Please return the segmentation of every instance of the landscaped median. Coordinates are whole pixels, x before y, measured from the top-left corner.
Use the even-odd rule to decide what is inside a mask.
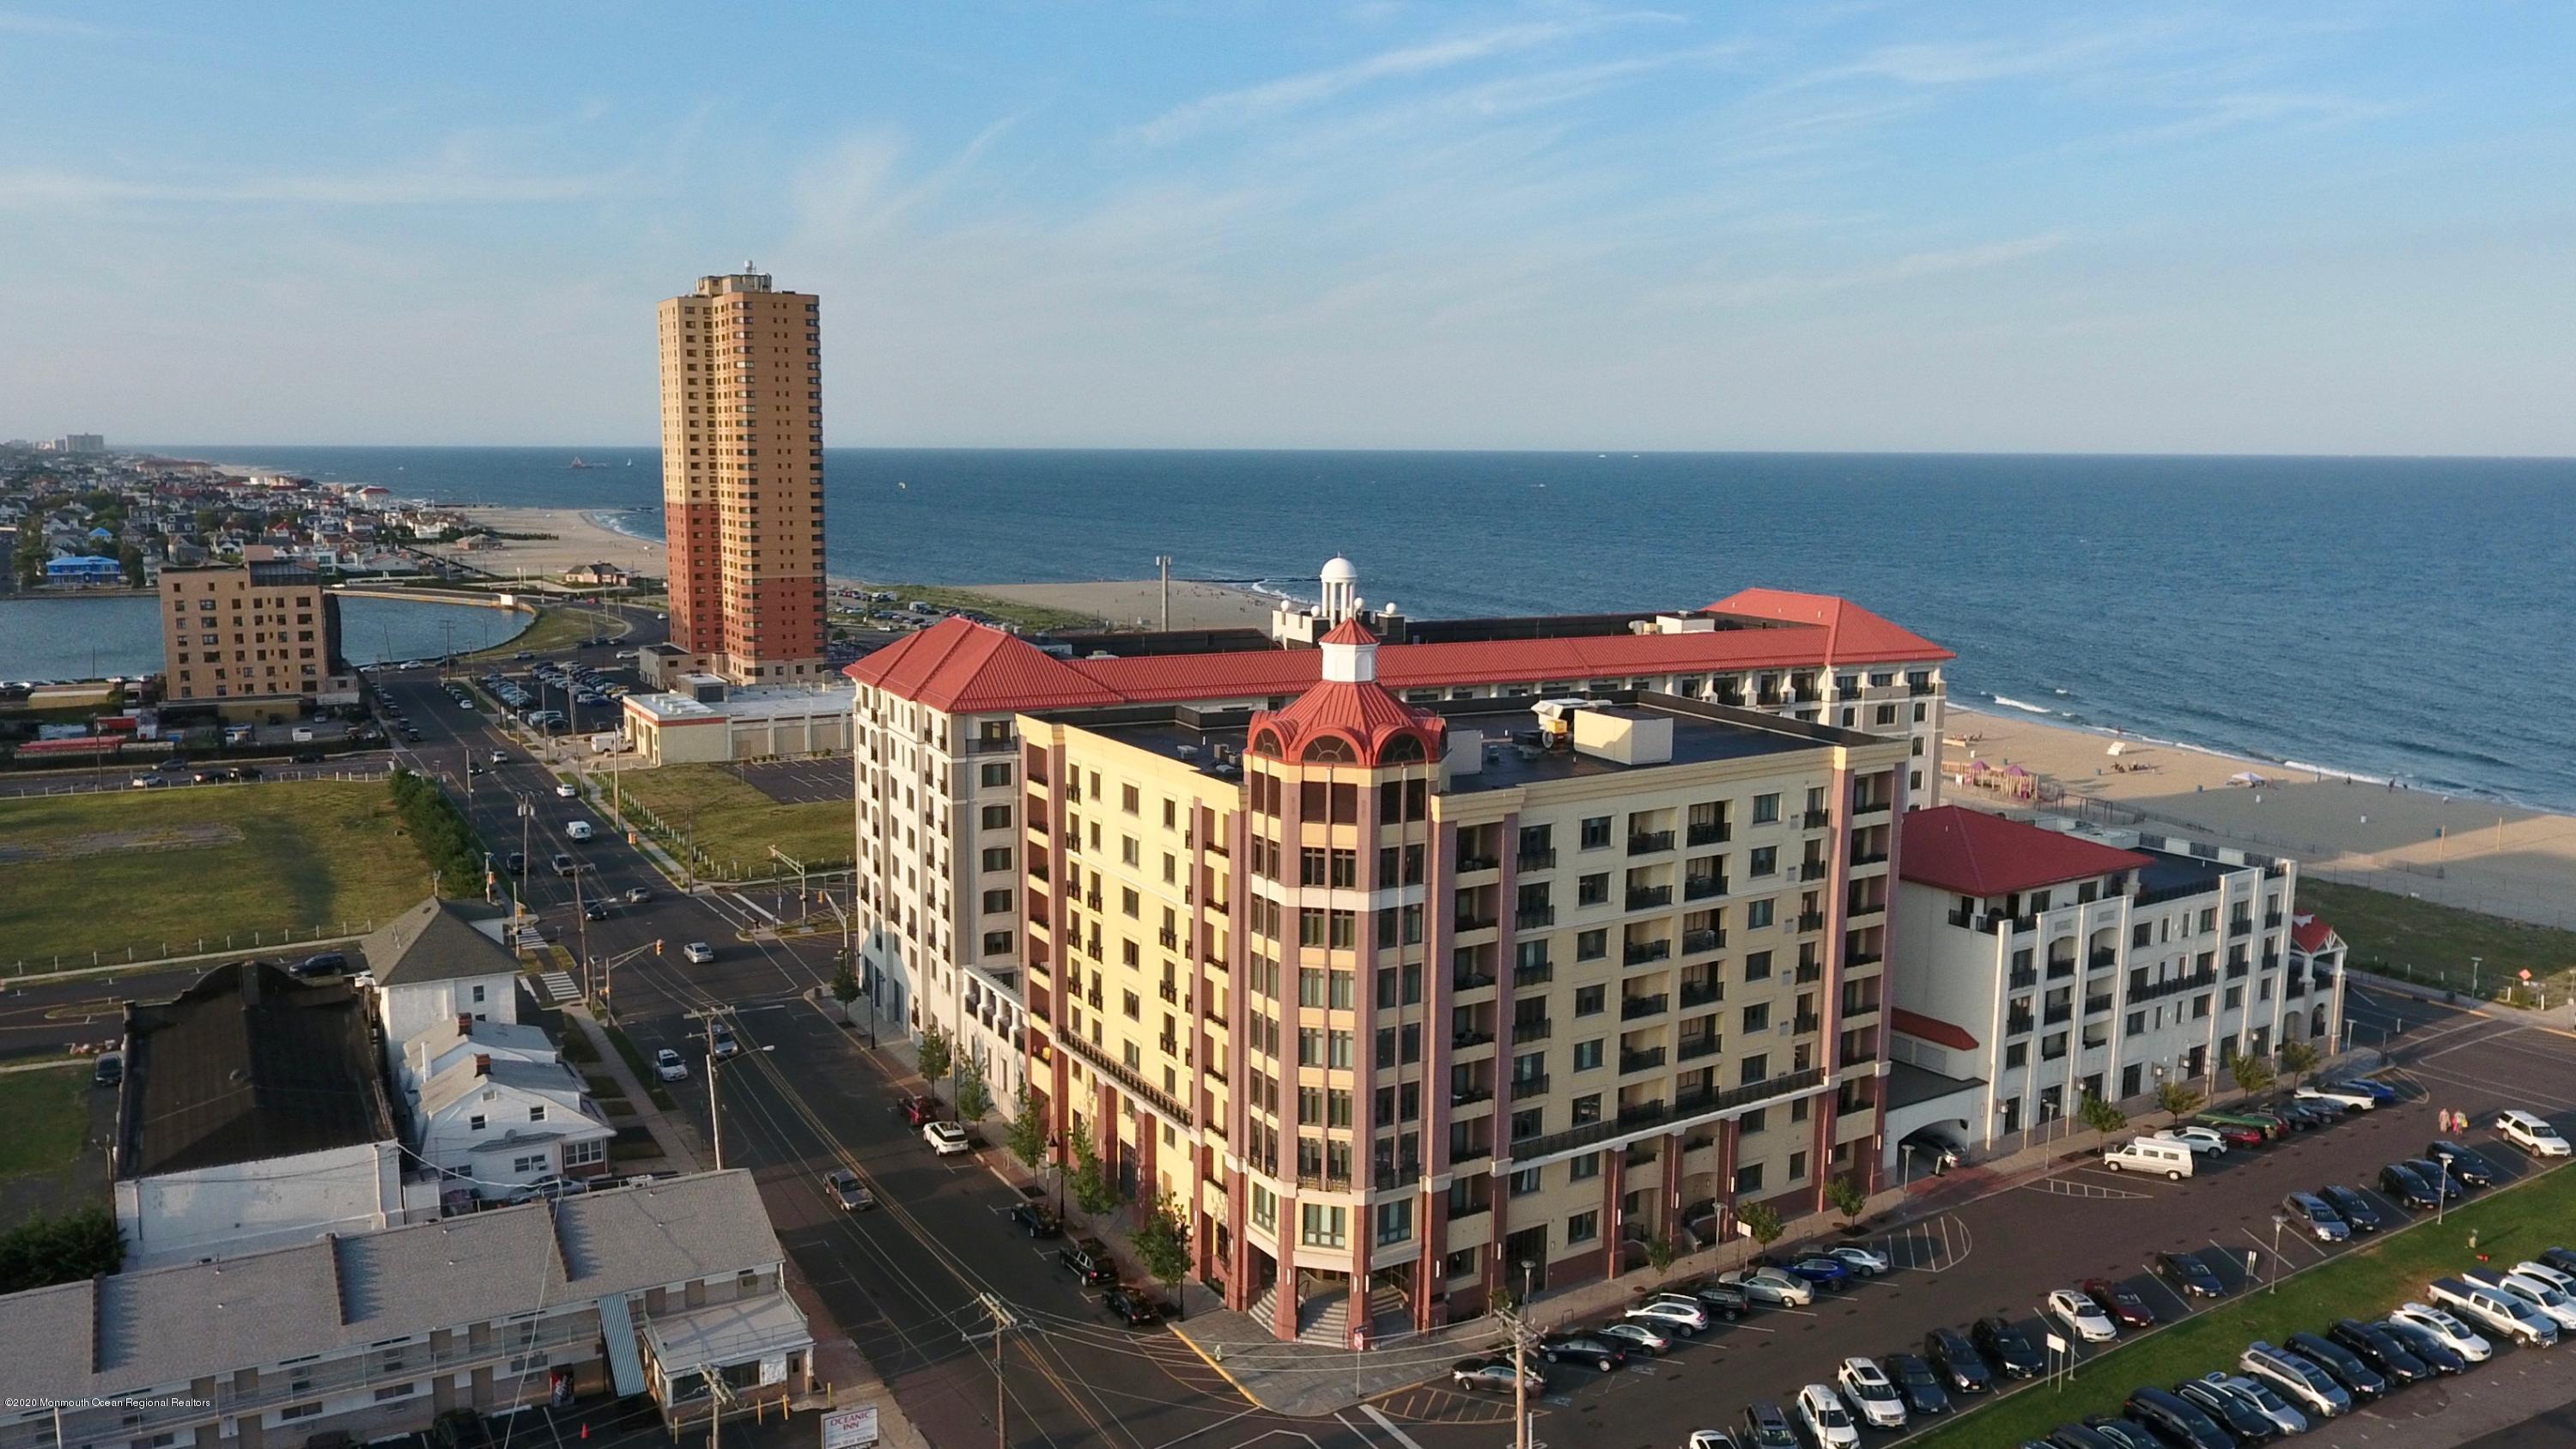
[[[2440,1225],[2429,1216],[2370,1245],[2279,1281],[2277,1294],[2252,1285],[2217,1307],[2150,1332],[2082,1364],[2062,1392],[2041,1379],[1907,1442],[1910,1449],[1981,1449],[2043,1438],[2055,1427],[2095,1414],[2117,1414],[2130,1392],[2145,1385],[2164,1387],[2217,1370],[2234,1372],[2241,1351],[2255,1339],[2278,1343],[2294,1332],[2323,1332],[2339,1318],[2377,1319],[2406,1300],[2422,1301],[2429,1281],[2475,1266],[2478,1251],[2507,1264],[2576,1237],[2576,1172],[2559,1167],[2451,1211]]]

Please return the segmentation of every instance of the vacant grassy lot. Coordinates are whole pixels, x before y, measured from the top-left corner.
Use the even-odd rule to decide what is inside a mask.
[[[0,1122],[8,1123],[7,1131],[0,1131],[0,1178],[56,1173],[68,1168],[80,1155],[88,1130],[91,1071],[86,1064],[0,1074]]]
[[[614,615],[593,609],[555,605],[539,606],[534,620],[522,632],[498,645],[463,657],[469,659],[506,659],[520,651],[549,651],[569,647],[584,639],[600,635],[617,636],[624,630],[624,622]]]
[[[2549,994],[2554,1002],[2576,983],[2576,932],[2515,921],[2372,889],[2303,878],[2298,883],[2298,909],[2320,913],[2348,941],[2354,966],[2430,985],[2467,992],[2472,988],[2471,957],[2483,958],[2475,976],[2479,995],[2498,997],[2528,968],[2539,985],[2558,981]]]
[[[2383,1238],[2371,1247],[2283,1281],[2277,1295],[2249,1289],[2233,1302],[2155,1332],[2084,1364],[2063,1393],[2028,1387],[1910,1443],[1923,1449],[1976,1449],[2040,1438],[2056,1426],[2099,1413],[2116,1413],[2130,1391],[2149,1384],[2163,1387],[2216,1370],[2234,1371],[2239,1352],[2256,1338],[2277,1344],[2293,1331],[2321,1332],[2340,1317],[2375,1318],[2410,1298],[2421,1301],[2428,1281],[2475,1264],[2468,1236],[2476,1232],[2480,1249],[2508,1263],[2569,1239],[2576,1214],[2576,1172],[2556,1170],[2456,1210],[2438,1227],[2431,1219]]]
[[[345,781],[275,781],[259,783],[0,799],[0,970],[23,960],[31,971],[90,964],[94,951],[107,960],[151,957],[221,949],[228,933],[239,946],[277,941],[282,930],[308,940],[319,925],[330,935],[388,919],[430,893],[429,869],[401,830],[385,783]]]
[[[645,808],[704,856],[698,867],[707,875],[765,879],[771,871],[771,845],[811,866],[847,864],[854,851],[854,819],[847,802],[780,803],[719,765],[679,765],[620,772],[621,790],[626,799]]]

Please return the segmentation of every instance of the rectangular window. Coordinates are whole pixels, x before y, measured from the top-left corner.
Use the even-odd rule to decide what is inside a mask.
[[[1315,1204],[1301,1204],[1301,1241],[1309,1246],[1340,1247],[1346,1244],[1347,1209],[1337,1206],[1328,1207]]]
[[[1516,1197],[1537,1193],[1541,1188],[1542,1169],[1534,1167],[1512,1173],[1509,1179],[1509,1195]]]
[[[1410,1239],[1412,1233],[1411,1220],[1412,1204],[1410,1200],[1397,1200],[1379,1204],[1376,1209],[1376,1241],[1380,1246],[1401,1243]]]
[[[1566,1239],[1569,1244],[1588,1243],[1598,1236],[1599,1210],[1588,1210],[1571,1216],[1566,1222]]]
[[[1579,932],[1576,939],[1576,954],[1578,961],[1589,961],[1604,958],[1607,953],[1607,933],[1605,929],[1593,929]]]
[[[1611,843],[1611,816],[1583,818],[1580,828],[1580,848],[1586,850],[1605,848]]]
[[[1748,902],[1746,909],[1746,923],[1748,930],[1769,928],[1774,922],[1775,902],[1767,899]]]
[[[1573,1069],[1578,1072],[1597,1069],[1603,1064],[1603,1038],[1575,1043],[1572,1056]]]
[[[1751,819],[1754,825],[1776,823],[1780,817],[1780,796],[1776,792],[1754,796]]]

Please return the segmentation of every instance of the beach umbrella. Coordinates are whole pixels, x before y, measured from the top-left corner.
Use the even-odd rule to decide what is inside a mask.
[[[2008,777],[2027,777],[2030,772],[2018,764],[2011,764],[2003,771]]]
[[[2229,776],[2229,783],[2242,786],[2253,786],[2267,783],[2266,779],[2258,773],[2250,771],[2241,771]]]
[[[1968,772],[1973,774],[1989,772],[1992,767],[1988,762],[1982,759],[1972,759],[1968,766]]]

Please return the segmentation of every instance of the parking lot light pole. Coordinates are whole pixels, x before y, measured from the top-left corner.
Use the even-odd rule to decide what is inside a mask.
[[[2275,1231],[2271,1262],[2266,1268],[2267,1294],[2277,1296],[2278,1271],[2281,1233],[2287,1222],[2286,1214],[2277,1211],[2271,1215]]]

